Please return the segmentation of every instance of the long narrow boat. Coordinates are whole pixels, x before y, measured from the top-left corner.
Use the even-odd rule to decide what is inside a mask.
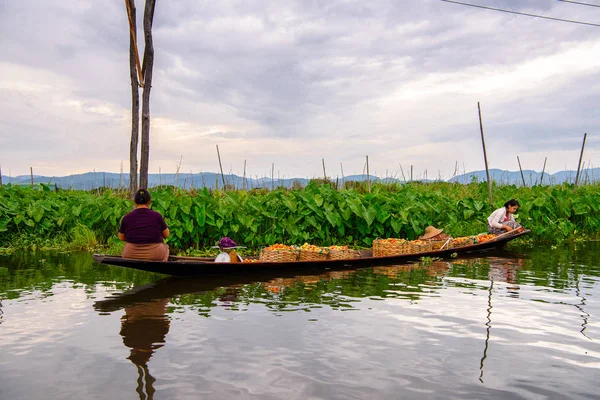
[[[217,263],[214,258],[188,257],[171,256],[168,261],[154,261],[127,259],[117,256],[97,254],[93,255],[94,260],[98,263],[118,266],[152,272],[175,276],[195,276],[231,274],[291,269],[298,270],[330,270],[391,265],[424,257],[436,257],[443,258],[457,255],[490,250],[503,247],[507,243],[530,232],[528,229],[520,232],[502,234],[491,240],[481,243],[455,248],[416,253],[377,257],[372,256],[371,250],[361,250],[360,258],[344,259],[334,259],[311,261],[261,262]]]

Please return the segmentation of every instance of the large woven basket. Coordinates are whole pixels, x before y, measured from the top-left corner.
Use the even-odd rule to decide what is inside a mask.
[[[299,250],[295,249],[272,249],[268,248],[262,248],[259,257],[260,261],[267,262],[282,262],[297,261],[299,258]]]
[[[360,258],[360,252],[356,250],[352,249],[329,249],[328,259],[351,259]]]
[[[411,246],[409,242],[403,239],[396,239],[396,241],[390,241],[387,239],[377,239],[373,241],[373,256],[376,257],[388,256],[406,254],[411,253]]]
[[[411,241],[409,242],[410,246],[410,253],[419,253],[428,252],[432,251],[433,247],[431,241],[427,241],[415,240],[416,241]]]
[[[461,237],[455,238],[452,240],[452,244],[453,248],[463,247],[468,246],[475,244],[475,237],[473,236],[469,236],[467,237]]]
[[[329,254],[329,250],[325,248],[321,248],[318,250],[304,249],[300,249],[300,253],[299,258],[300,261],[313,261],[326,260]]]
[[[444,250],[453,248],[453,239],[449,239],[447,240],[434,240],[430,241],[431,243],[431,250],[438,250],[442,249],[442,245]]]

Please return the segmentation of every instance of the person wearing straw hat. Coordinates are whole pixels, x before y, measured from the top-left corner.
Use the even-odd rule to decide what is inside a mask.
[[[446,240],[451,238],[452,237],[448,235],[444,233],[443,234],[443,229],[439,229],[433,226],[427,226],[425,229],[424,234],[417,239],[422,240]]]

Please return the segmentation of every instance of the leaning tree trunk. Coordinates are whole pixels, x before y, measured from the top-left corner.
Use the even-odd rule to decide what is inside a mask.
[[[136,10],[134,0],[127,0],[128,4],[128,12],[130,27],[130,75],[132,99],[132,120],[130,150],[130,196],[132,199],[137,189],[137,176],[138,162],[137,157],[139,133],[139,84],[136,66],[138,62],[137,53],[137,45],[136,34],[137,30],[136,19]]]
[[[146,0],[144,15],[144,30],[145,44],[144,57],[142,67],[142,74],[144,78],[144,85],[142,99],[142,119],[141,142],[140,175],[140,188],[148,188],[149,143],[150,123],[150,112],[149,105],[151,88],[154,53],[152,37],[152,27],[155,4],[155,0]]]

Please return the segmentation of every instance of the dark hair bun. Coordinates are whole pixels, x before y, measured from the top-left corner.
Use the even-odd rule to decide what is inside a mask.
[[[151,196],[149,192],[145,189],[139,189],[136,193],[134,198],[134,202],[137,204],[147,204],[151,201]]]

